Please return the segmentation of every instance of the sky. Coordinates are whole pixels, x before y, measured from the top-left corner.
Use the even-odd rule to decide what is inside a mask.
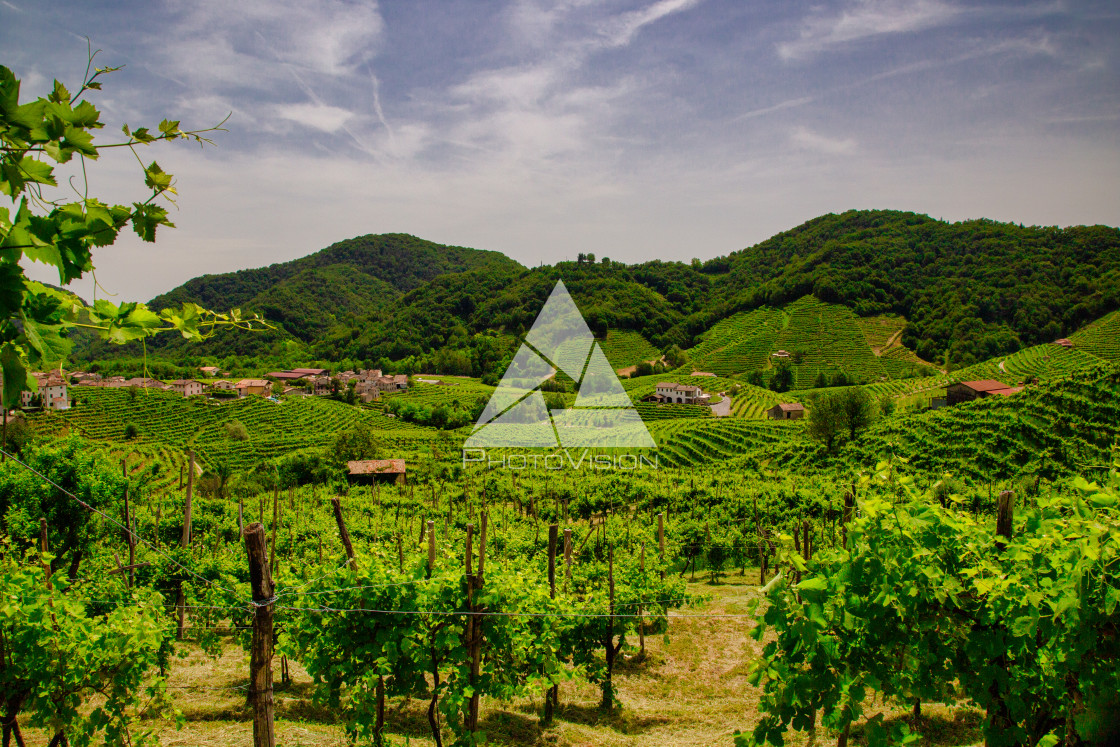
[[[198,130],[228,119],[211,146],[182,143],[149,147],[138,154],[176,175],[175,225],[148,245],[129,234],[96,253],[98,291],[88,281],[71,286],[84,296],[144,301],[195,276],[288,261],[349,237],[398,231],[441,243],[500,251],[528,266],[570,260],[583,251],[624,262],[705,259],[742,249],[819,215],[851,209],[905,209],[952,221],[982,217],[1031,225],[1120,224],[1120,9],[1114,1],[968,2],[961,0],[557,0],[399,0],[379,3],[366,0],[0,0],[0,61],[23,80],[23,100],[47,94],[53,78],[76,88],[87,64],[87,37],[100,66],[121,66],[93,99],[106,125],[96,142],[119,141],[121,124],[150,127],[166,117]],[[107,201],[131,202],[145,197],[139,164],[124,148],[89,166],[89,192]],[[29,275],[58,282],[45,267],[30,265]]]

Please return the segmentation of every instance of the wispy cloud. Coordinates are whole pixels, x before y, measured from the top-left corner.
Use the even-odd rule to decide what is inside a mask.
[[[798,38],[777,44],[778,55],[785,60],[797,60],[811,57],[836,47],[878,35],[914,32],[945,24],[962,12],[959,8],[939,0],[858,0],[839,14],[823,15],[815,13],[804,21]]]
[[[277,116],[325,132],[334,133],[343,128],[350,119],[354,116],[353,112],[341,108],[319,103],[302,103],[277,107]]]
[[[791,145],[804,150],[812,151],[828,155],[846,155],[855,152],[857,148],[856,140],[849,138],[835,138],[815,132],[803,126],[799,126],[792,131],[789,138]]]

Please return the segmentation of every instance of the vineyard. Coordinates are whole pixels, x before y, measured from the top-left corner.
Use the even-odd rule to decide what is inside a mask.
[[[1114,363],[1120,362],[1120,311],[1115,311],[1100,319],[1074,334],[1071,338],[1077,348],[1109,362]]]
[[[614,369],[625,369],[643,362],[659,360],[662,354],[639,333],[626,330],[610,330],[605,339],[599,343],[604,354]]]
[[[319,397],[287,397],[276,403],[261,397],[248,397],[232,400],[209,400],[197,397],[185,398],[170,392],[148,389],[131,392],[125,389],[75,387],[74,392],[79,404],[68,411],[48,414],[44,427],[67,427],[91,439],[123,443],[126,429],[131,424],[137,430],[136,446],[194,448],[201,463],[211,468],[224,461],[235,471],[247,469],[259,461],[311,446],[322,446],[336,434],[361,422],[377,429],[388,442],[396,444],[429,440],[437,432],[349,405]],[[244,424],[246,437],[241,439],[231,435],[227,426],[234,423]]]

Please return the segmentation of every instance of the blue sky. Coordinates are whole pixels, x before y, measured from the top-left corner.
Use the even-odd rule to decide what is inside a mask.
[[[144,2],[0,0],[0,61],[24,80],[24,96],[44,94],[53,78],[76,83],[85,66],[87,35],[104,65],[122,65],[98,98],[108,143],[124,121],[136,127],[168,117],[199,128],[233,114],[212,148],[176,144],[144,152],[178,177],[177,226],[152,246],[127,237],[97,255],[99,283],[124,299],[146,299],[194,276],[287,260],[364,233],[405,232],[435,241],[501,251],[529,266],[572,258],[581,251],[624,261],[707,258],[743,248],[821,214],[855,208],[901,208],[953,220],[980,217],[1042,225],[1120,222],[1120,9],[1112,2],[971,2],[936,0],[820,2],[724,0],[412,1],[380,3],[339,0],[151,0]],[[135,161],[115,153],[92,170],[92,193],[129,202],[143,192]]]

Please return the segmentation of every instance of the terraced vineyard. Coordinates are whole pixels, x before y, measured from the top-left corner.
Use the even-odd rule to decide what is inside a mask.
[[[705,405],[663,404],[640,402],[635,404],[635,408],[644,422],[648,424],[654,421],[670,419],[687,419],[708,418],[712,417],[710,407]]]
[[[325,445],[337,433],[361,422],[372,424],[388,444],[401,445],[403,440],[431,439],[437,432],[355,407],[317,397],[287,398],[278,403],[254,396],[227,401],[207,400],[199,397],[185,398],[170,392],[148,389],[138,391],[134,399],[128,390],[75,387],[79,405],[66,412],[50,415],[54,422],[63,423],[90,439],[123,443],[126,425],[135,424],[139,437],[127,444],[130,449],[140,447],[182,449],[192,446],[203,466],[212,467],[224,459],[235,470],[245,469],[264,459],[307,447]],[[248,439],[241,441],[231,439],[225,427],[234,420],[246,425]]]
[[[712,372],[720,376],[727,376],[766,368],[769,364],[770,355],[777,350],[775,342],[788,321],[787,315],[780,310],[765,307],[748,312],[741,312],[719,322],[704,334],[701,341],[687,352],[696,369]]]
[[[606,339],[599,342],[601,349],[614,369],[628,368],[644,361],[658,360],[661,356],[660,351],[656,348],[638,332],[626,330],[609,330]]]
[[[1075,344],[1076,348],[1113,363],[1120,362],[1120,311],[1115,311],[1087,326],[1070,337]]]
[[[476,379],[443,376],[433,377],[425,378],[437,378],[446,384],[434,384],[413,380],[408,390],[384,394],[381,399],[400,399],[429,407],[437,407],[441,405],[453,405],[457,403],[463,408],[469,409],[479,397],[489,398],[495,388],[481,383]]]
[[[773,454],[778,448],[785,449],[794,444],[807,440],[803,423],[768,421],[764,422],[724,418],[707,421],[684,420],[655,423],[649,428],[658,445],[658,456],[662,467],[685,467],[735,459],[747,454],[764,455]]]
[[[1000,370],[1006,372],[1017,383],[1035,377],[1042,379],[1066,376],[1075,372],[1091,370],[1101,365],[1103,361],[1098,357],[1078,348],[1069,349],[1053,344],[1043,344],[1022,350],[1004,359]]]
[[[906,324],[906,319],[895,315],[888,316],[857,317],[857,324],[863,333],[868,345],[875,351],[882,352],[893,345],[897,340]]]
[[[623,379],[622,383],[624,388],[633,401],[637,402],[654,393],[658,383],[668,382],[699,386],[703,391],[714,395],[722,391],[727,391],[741,383],[731,379],[720,377],[695,376],[667,373],[633,379]]]
[[[1090,466],[1108,464],[1111,449],[1120,437],[1120,371],[1106,373],[1082,372],[1049,385],[1033,386],[1010,398],[993,397],[924,414],[892,418],[871,430],[865,451],[891,453],[909,460],[908,468],[937,474],[946,471],[975,480],[1003,479],[1020,474],[1049,474],[1057,465],[1082,472]]]

